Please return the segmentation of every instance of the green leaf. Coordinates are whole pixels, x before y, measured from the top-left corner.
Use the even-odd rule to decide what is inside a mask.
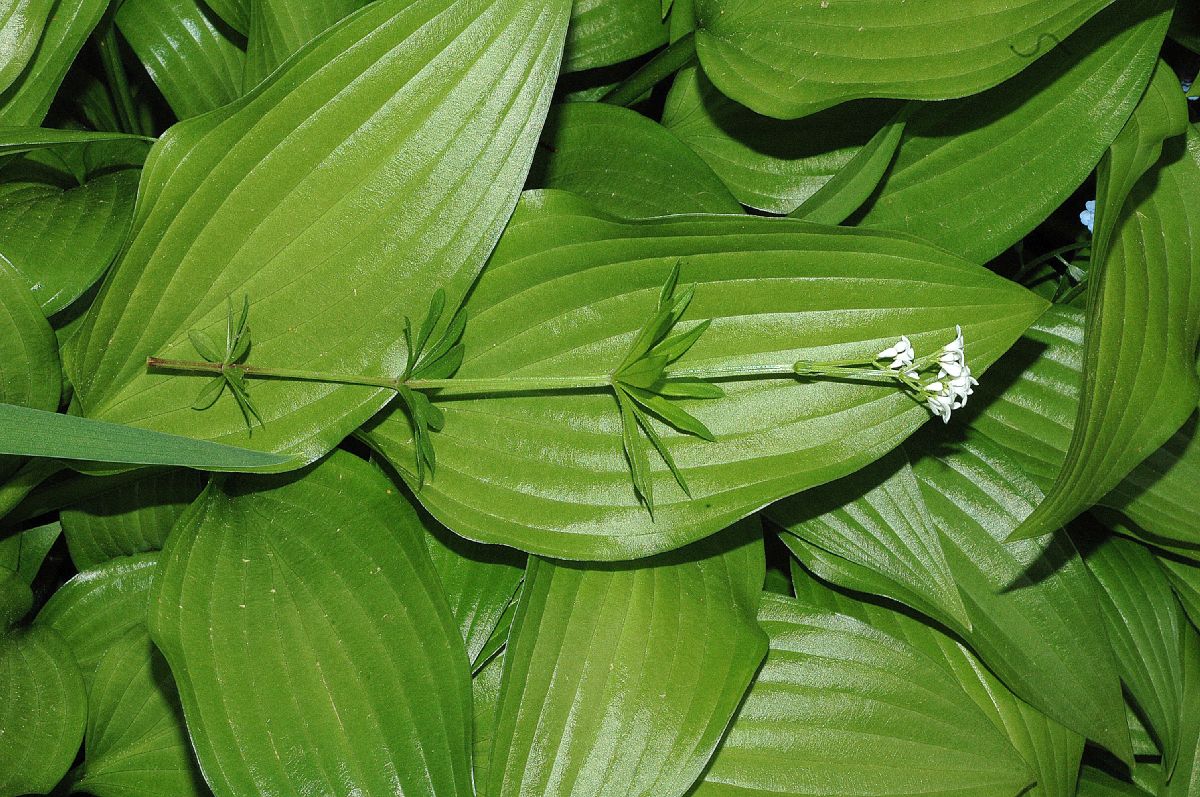
[[[108,491],[73,504],[61,511],[61,521],[73,562],[78,569],[84,570],[118,557],[159,550],[173,525],[202,490],[206,481],[203,475],[191,470],[178,469],[163,473],[149,473],[131,483],[121,479]],[[111,477],[98,477],[112,482]]]
[[[1200,483],[1200,417],[1194,415],[1159,448],[1140,463],[1108,494],[1100,499],[1099,503],[1117,510],[1135,523],[1140,531],[1152,542],[1186,546],[1200,550],[1200,508],[1192,498],[1195,485]]]
[[[945,664],[904,640],[879,631],[853,617],[810,606],[788,597],[764,594],[758,621],[771,640],[767,659],[699,787],[693,792],[696,797],[751,794],[872,796],[886,794],[909,794],[990,797],[1019,794],[1033,782],[1032,770],[957,681]]]
[[[510,213],[527,170],[555,76],[567,14],[566,1],[380,0],[309,44],[242,101],[172,127],[147,160],[133,237],[75,339],[77,353],[71,375],[79,404],[86,416],[287,454],[291,468],[317,459],[394,397],[390,389],[262,379],[253,386],[254,403],[266,425],[250,436],[236,402],[223,400],[201,414],[190,408],[199,384],[194,376],[146,372],[146,356],[190,358],[189,329],[217,332],[224,325],[226,297],[250,296],[257,363],[293,368],[379,374],[404,361],[399,317],[426,307],[435,289],[445,289],[449,306],[457,306],[485,260]]]
[[[923,105],[910,119],[894,163],[874,198],[857,218],[862,226],[910,232],[977,262],[985,262],[1018,241],[1065,201],[1087,177],[1126,122],[1144,91],[1160,47],[1172,4],[1167,0],[1118,0],[1067,40],[1014,79],[984,93],[961,100]],[[977,31],[993,31],[989,23]]]
[[[1162,752],[1164,769],[1170,773],[1179,754],[1181,716],[1178,712],[1184,696],[1184,635],[1193,633],[1172,593],[1168,580],[1148,549],[1134,542],[1113,536],[1088,552],[1085,561],[1100,587],[1099,608],[1106,622],[1109,640],[1118,665],[1121,678],[1133,708]]]
[[[888,635],[912,645],[936,661],[944,662],[965,692],[1008,740],[1036,774],[1037,783],[1021,797],[1074,797],[1085,738],[1051,719],[1016,696],[966,647],[949,635],[895,607],[859,599],[845,592],[828,587],[804,571],[796,563],[794,582],[798,600],[802,603],[853,617]]]
[[[33,602],[33,595],[29,584],[17,573],[9,567],[0,566],[0,631],[6,632],[9,628],[19,622],[31,609]]]
[[[100,566],[79,573],[57,590],[37,615],[35,626],[52,629],[59,634],[77,663],[86,683],[92,681],[99,663],[109,649],[130,630],[145,623],[149,591],[159,560],[157,552],[113,559]]]
[[[14,533],[5,533],[0,540],[0,566],[13,572],[27,584],[31,585],[36,577],[47,554],[58,538],[62,530],[60,523],[55,521]]]
[[[1102,771],[1090,766],[1084,766],[1080,774],[1077,797],[1151,797],[1151,795],[1132,784],[1118,779]]]
[[[201,797],[210,794],[192,753],[175,684],[164,659],[151,642],[144,626],[137,626],[115,641],[100,660],[88,694],[88,716],[83,763],[72,773],[72,789],[100,797]]]
[[[780,537],[796,557],[813,573],[842,587],[892,598],[953,627],[970,627],[970,621],[942,549],[939,533],[928,511],[908,460],[902,452],[896,452],[844,479],[801,493],[770,506],[765,516],[784,530]]]
[[[697,49],[701,64],[714,83],[731,98],[765,115],[793,119],[855,98],[890,97],[913,99],[949,99],[983,91],[1020,72],[1056,45],[1111,0],[1035,0],[1016,7],[1005,0],[978,0],[966,8],[952,0],[934,0],[900,15],[891,0],[832,1],[825,5],[803,0],[695,0]]]
[[[602,217],[568,194],[535,191],[520,208],[467,304],[472,320],[463,339],[467,354],[457,378],[584,375],[609,372],[622,361],[655,306],[661,285],[681,260],[680,284],[697,286],[681,325],[712,317],[714,323],[678,365],[720,367],[793,363],[797,360],[870,356],[906,333],[920,351],[939,347],[961,322],[976,370],[993,362],[1044,309],[1042,301],[1006,280],[912,239],[782,219],[690,216],[637,222]],[[668,430],[662,436],[696,500],[688,500],[664,462],[650,464],[656,511],[651,520],[632,487],[622,445],[620,417],[608,392],[454,398],[439,403],[446,415],[445,429],[437,435],[439,470],[417,497],[442,523],[469,538],[563,558],[622,559],[669,550],[713,533],[773,501],[852,472],[892,449],[929,418],[927,411],[898,389],[886,385],[784,378],[722,381],[726,398],[678,403],[714,433],[716,444]],[[388,411],[361,433],[413,485],[412,429],[402,411]]]
[[[470,794],[470,675],[463,642],[426,550],[419,518],[374,466],[340,451],[304,473],[271,478],[235,477],[209,489],[176,526],[166,546],[151,598],[149,632],[171,666],[197,757],[215,793],[230,797],[283,793],[447,795]],[[278,751],[292,751],[285,761]]]
[[[667,43],[667,31],[659,0],[577,0],[573,3],[565,50],[563,66],[564,72],[573,72],[614,64],[637,57]]]
[[[249,13],[244,81],[244,88],[248,90],[258,84],[298,50],[348,15],[367,4],[367,0],[252,0],[249,5]]]
[[[503,669],[503,653],[488,659],[482,668],[472,679],[473,722],[472,749],[474,780],[475,784],[482,784],[486,782],[487,767],[490,762]]]
[[[739,201],[754,208],[780,214],[790,214],[845,168],[897,110],[894,102],[864,102],[844,104],[799,121],[782,121],[761,116],[722,95],[699,68],[689,67],[677,73],[663,112],[663,125],[704,159]]]
[[[916,103],[908,103],[863,146],[846,165],[798,208],[788,215],[817,223],[840,224],[853,214],[873,193],[891,165],[908,120],[917,107]]]
[[[78,298],[99,279],[115,258],[123,245],[133,217],[139,174],[138,170],[124,169],[98,176],[80,186],[66,189],[42,183],[14,182],[0,184],[0,250],[30,284],[35,298],[47,316],[59,311]]]
[[[1193,797],[1200,789],[1200,637],[1194,628],[1185,631],[1181,670],[1184,674],[1183,699],[1177,708],[1180,718],[1180,748],[1179,759],[1165,787],[1158,792],[1162,797]]]
[[[459,537],[432,519],[422,518],[427,532],[423,537],[449,604],[466,644],[468,658],[473,666],[483,663],[481,653],[514,598],[524,573],[525,556],[519,552],[498,546],[483,546]]]
[[[0,130],[0,155],[10,155],[89,143],[116,141],[153,141],[144,137],[116,132],[99,132],[80,130],[45,128],[32,126],[1,125]]]
[[[241,96],[243,71],[246,57],[201,0],[122,0],[115,18],[118,28],[170,105],[178,119],[184,120],[228,104]]]
[[[955,629],[978,655],[1017,695],[1060,723],[1098,743],[1126,761],[1133,759],[1117,669],[1110,647],[1094,581],[1069,538],[1061,533],[1009,544],[1004,541],[1041,498],[1040,491],[1003,452],[983,439],[968,438],[946,448],[930,437],[924,448],[940,455],[913,456],[913,467],[928,509],[942,536],[942,547],[971,622],[972,630]]]
[[[61,638],[51,629],[35,627],[0,636],[0,694],[5,695],[0,707],[0,797],[15,797],[28,794],[47,794],[59,781],[73,762],[83,736],[86,711],[86,697],[79,669]]]
[[[228,26],[237,32],[245,36],[249,30],[252,0],[203,0],[206,9],[211,11]]]
[[[652,515],[654,510],[653,485],[649,478],[649,461],[645,445],[639,434],[638,411],[624,391],[618,390],[615,395],[620,414],[622,445],[624,454],[638,499],[643,502],[648,512]]]
[[[289,462],[285,458],[267,453],[128,426],[0,403],[0,453],[76,460],[143,465],[169,465],[211,470],[277,470]]]
[[[1179,601],[1194,626],[1200,629],[1200,564],[1193,562],[1185,562],[1166,557],[1160,557],[1158,561],[1164,570]]]
[[[624,217],[643,217],[692,212],[743,213],[743,209],[705,162],[661,125],[632,110],[608,104],[587,102],[558,105],[551,111],[528,183],[532,186],[572,191],[589,200],[601,211]]]
[[[0,93],[8,88],[24,69],[33,56],[47,22],[49,13],[54,4],[54,0],[10,0],[0,12],[0,40],[6,44],[0,56]]]
[[[56,0],[47,17],[41,39],[31,59],[16,80],[0,93],[0,126],[27,126],[41,124],[70,66],[108,6],[110,0]]]
[[[764,574],[761,526],[750,520],[693,547],[637,563],[584,566],[531,557],[504,660],[491,760],[483,793],[497,797],[545,795],[683,795],[701,773],[765,654],[766,640],[754,621]]]
[[[1200,388],[1196,370],[1196,348],[1200,333],[1200,252],[1189,244],[1200,227],[1200,132],[1188,127],[1187,147],[1170,147],[1160,166],[1138,181],[1118,217],[1114,198],[1155,160],[1163,137],[1176,131],[1179,114],[1187,114],[1177,82],[1164,66],[1100,168],[1093,264],[1090,275],[1081,396],[1066,459],[1046,497],[1014,536],[1028,538],[1056,529],[1116,486],[1136,465],[1166,441],[1196,409]]]
[[[709,441],[715,441],[713,434],[703,423],[668,399],[646,390],[633,387],[627,391],[629,396],[643,408],[667,424],[682,432],[693,435]]]

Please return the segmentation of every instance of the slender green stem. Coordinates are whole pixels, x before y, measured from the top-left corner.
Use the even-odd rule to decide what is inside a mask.
[[[550,376],[536,377],[461,378],[441,379],[411,379],[404,382],[405,386],[414,389],[436,389],[460,393],[494,393],[545,392],[561,390],[592,390],[612,387],[613,378],[609,375],[554,377]]]
[[[781,365],[769,364],[771,365],[714,367],[704,368],[691,368],[671,369],[665,372],[665,376],[672,378],[711,379],[726,379],[743,377],[796,376],[795,364],[785,364]]]
[[[229,371],[239,371],[247,377],[321,382],[359,385],[397,389],[400,383],[399,379],[296,369],[267,367],[236,363],[227,363],[175,360],[152,357],[146,361],[149,369],[193,373],[210,373],[219,374]]]
[[[693,62],[696,57],[695,36],[690,32],[661,51],[632,75],[611,89],[600,98],[600,102],[624,106],[632,105],[659,83]]]
[[[97,41],[102,64],[110,90],[114,96],[118,119],[124,133],[143,134],[140,125],[125,71],[121,61],[118,42],[114,25],[110,24],[106,32]]]

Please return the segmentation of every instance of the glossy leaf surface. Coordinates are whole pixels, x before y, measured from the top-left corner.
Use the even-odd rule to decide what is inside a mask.
[[[667,43],[667,28],[664,23],[660,0],[577,0],[573,3],[570,24],[567,36],[563,67],[566,72],[590,69],[615,64],[644,54]]]
[[[709,367],[793,363],[799,359],[870,357],[907,333],[917,346],[941,345],[961,322],[980,368],[992,363],[1042,311],[1042,302],[1016,285],[908,238],[762,218],[688,217],[638,223],[605,218],[565,194],[532,194],[514,220],[467,305],[466,355],[457,377],[587,375],[613,370],[649,314],[672,267],[681,263],[680,285],[695,284],[695,297],[680,323],[714,320],[679,365]],[[437,404],[445,413],[444,430],[435,435],[438,471],[416,494],[439,520],[463,536],[563,558],[616,560],[668,550],[715,532],[769,502],[860,468],[892,448],[928,418],[926,410],[892,386],[786,378],[722,382],[726,398],[685,403],[718,439],[713,443],[664,428],[661,436],[692,491],[689,501],[664,463],[650,464],[657,500],[653,520],[636,498],[621,445],[619,417],[612,396],[603,393],[448,399]],[[411,431],[405,416],[394,411],[375,420],[364,435],[407,479],[414,478]]]

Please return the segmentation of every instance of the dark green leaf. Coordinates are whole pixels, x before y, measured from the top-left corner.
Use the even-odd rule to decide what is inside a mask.
[[[98,132],[82,130],[45,128],[33,126],[0,125],[0,155],[10,155],[60,147],[67,147],[96,142],[121,141],[153,141],[144,137],[116,132]]]
[[[660,0],[577,0],[573,4],[565,51],[563,68],[566,72],[584,70],[614,64],[639,56],[667,42],[667,29],[663,22]]]

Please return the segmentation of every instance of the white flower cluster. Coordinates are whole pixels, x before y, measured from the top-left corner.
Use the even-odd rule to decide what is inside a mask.
[[[919,386],[927,407],[933,414],[948,423],[952,411],[963,408],[978,382],[972,375],[965,359],[964,337],[960,326],[956,326],[956,338],[944,346],[936,357],[918,362],[913,348],[907,336],[903,336],[892,346],[877,354],[877,360],[891,360],[888,368],[906,376],[906,382],[919,380],[919,369],[927,363],[938,367],[937,377]]]

